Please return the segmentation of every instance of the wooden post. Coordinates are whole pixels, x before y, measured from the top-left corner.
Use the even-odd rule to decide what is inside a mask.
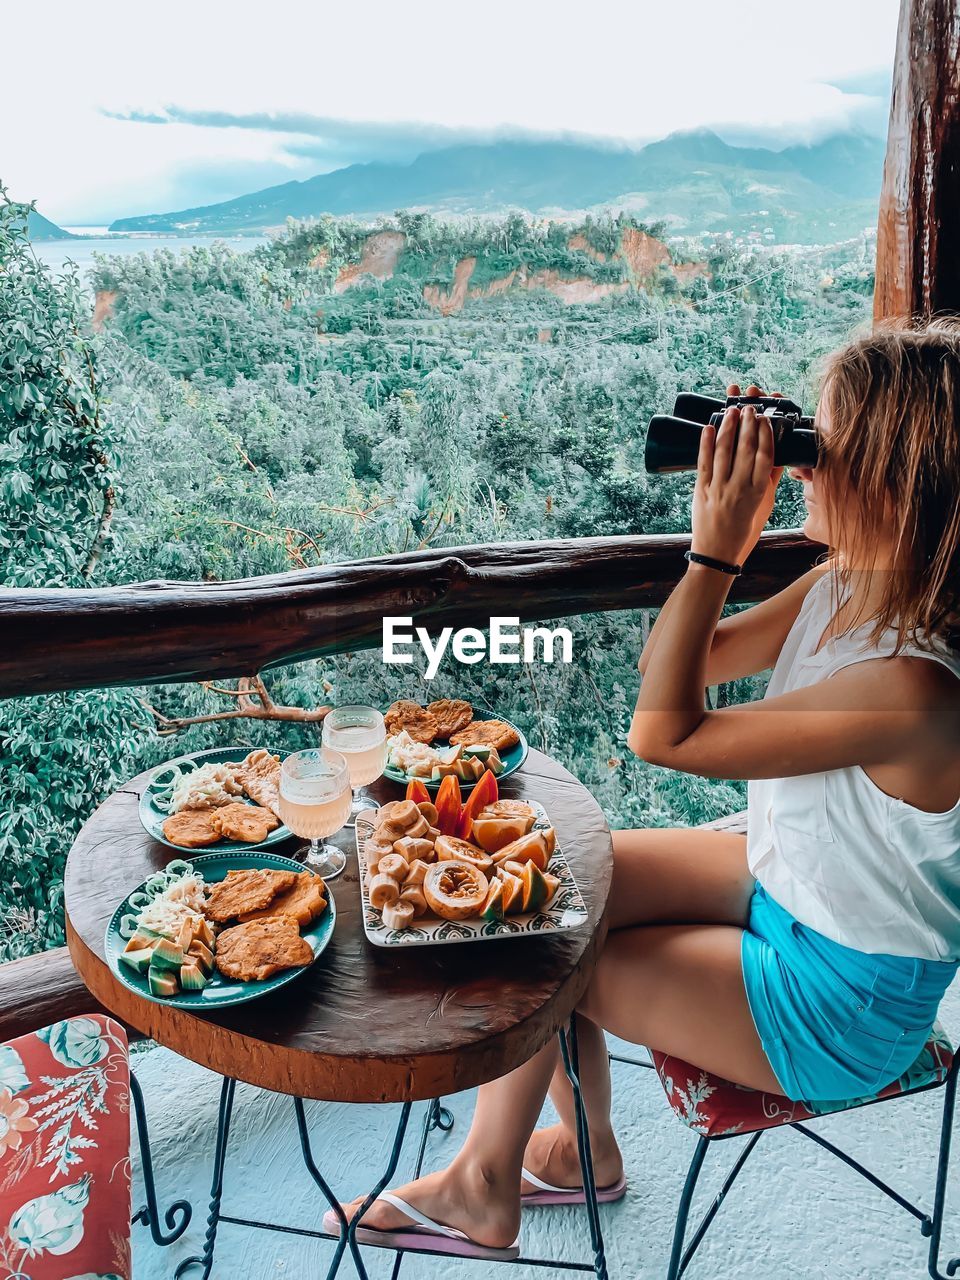
[[[874,314],[876,320],[960,311],[960,0],[902,0],[897,41],[888,141],[879,214]]]

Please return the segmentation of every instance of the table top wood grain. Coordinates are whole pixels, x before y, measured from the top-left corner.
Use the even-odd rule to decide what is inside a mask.
[[[532,749],[523,768],[504,782],[501,795],[540,801],[553,822],[588,909],[588,924],[574,931],[433,948],[375,948],[364,937],[352,828],[333,838],[348,854],[347,868],[329,886],[337,902],[336,932],[325,952],[303,976],[278,992],[230,1009],[201,1016],[142,999],[115,978],[104,959],[104,932],[118,901],[179,853],[147,836],[138,819],[138,802],[148,775],[139,775],[103,803],[82,828],[69,855],[65,875],[67,935],[72,961],[94,997],[124,1022],[185,1057],[224,1075],[282,1093],[343,1102],[390,1102],[438,1098],[499,1077],[527,1061],[564,1023],[585,990],[606,931],[605,912],[612,871],[612,841],[604,816],[589,791],[556,761]],[[399,787],[383,779],[369,789],[383,802],[403,794]],[[277,853],[293,852],[296,842],[274,848]]]

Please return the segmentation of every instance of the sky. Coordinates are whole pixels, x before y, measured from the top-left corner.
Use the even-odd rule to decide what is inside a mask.
[[[680,129],[712,127],[729,141],[780,147],[853,127],[880,133],[885,125],[899,0],[591,0],[590,5],[504,0],[385,0],[330,4],[328,0],[188,0],[166,0],[162,5],[110,0],[48,0],[40,7],[1,0],[6,47],[17,54],[4,59],[4,108],[0,121],[0,180],[15,199],[37,201],[40,212],[62,225],[105,224],[116,218],[208,204],[279,183],[370,160],[407,162],[426,149],[509,136],[602,140],[611,145],[639,145]]]

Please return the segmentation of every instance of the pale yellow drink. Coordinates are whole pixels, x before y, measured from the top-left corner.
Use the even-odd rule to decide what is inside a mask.
[[[375,781],[382,776],[385,767],[387,746],[385,736],[379,741],[371,741],[370,730],[363,726],[351,726],[338,729],[335,740],[335,748],[343,755],[347,762],[352,788],[359,788]]]
[[[341,872],[347,859],[337,847],[319,843],[343,828],[349,815],[352,798],[349,772],[344,755],[326,747],[296,751],[282,761],[279,791],[279,814],[283,822],[293,833],[309,840],[310,844],[304,855],[304,863],[327,880]]]
[[[382,776],[386,762],[387,749],[386,732],[383,717],[376,708],[360,705],[349,705],[332,709],[324,719],[322,737],[324,744],[342,754],[347,762],[353,794],[350,815],[345,825],[354,827],[356,815],[365,808],[376,807],[377,801],[364,793],[362,789]]]
[[[348,788],[340,795],[329,799],[311,803],[290,798],[281,791],[279,802],[279,815],[283,823],[295,834],[307,839],[324,839],[340,830],[345,824],[350,812],[351,794]]]

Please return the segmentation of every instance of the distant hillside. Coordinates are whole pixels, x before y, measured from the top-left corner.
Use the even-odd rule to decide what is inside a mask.
[[[780,151],[730,146],[709,130],[676,134],[636,151],[560,143],[502,142],[484,146],[461,146],[424,153],[408,165],[377,163],[352,165],[302,182],[291,182],[210,206],[114,221],[110,230],[167,233],[255,232],[282,226],[288,217],[303,219],[327,214],[371,217],[411,208],[451,214],[494,213],[520,208],[536,213],[564,213],[605,207],[630,209],[648,222],[664,219],[674,232],[755,232],[774,242],[830,242],[854,234],[875,220],[885,146],[879,139],[857,134],[837,135],[811,147],[793,147]]]
[[[37,241],[46,240],[71,239],[76,238],[35,211],[30,211],[27,220],[27,230],[30,238]]]

